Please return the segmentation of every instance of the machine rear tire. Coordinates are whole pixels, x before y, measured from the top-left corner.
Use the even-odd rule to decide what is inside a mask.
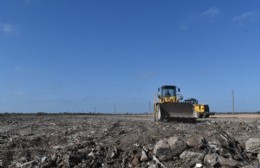
[[[203,118],[209,118],[209,116],[208,112],[206,112],[203,114]]]

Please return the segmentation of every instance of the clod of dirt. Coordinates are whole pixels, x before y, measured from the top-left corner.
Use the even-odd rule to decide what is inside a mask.
[[[191,165],[189,166],[194,165],[197,163],[202,163],[202,162],[204,155],[204,154],[196,152],[184,151],[180,156],[180,157],[185,163],[189,163]]]
[[[217,154],[207,154],[204,158],[204,163],[208,166],[215,167],[216,166],[220,166],[217,160],[218,158]]]
[[[235,160],[231,159],[227,159],[221,156],[218,156],[218,161],[222,167],[230,167],[230,168],[234,167],[238,167],[239,166],[239,162]]]
[[[207,143],[206,142],[204,137],[199,135],[194,135],[196,136],[192,136],[187,139],[186,143],[188,147],[199,149],[203,147],[205,147],[203,146]]]
[[[212,144],[214,144],[220,147],[228,148],[229,145],[227,139],[224,137],[220,135],[212,135],[214,136],[210,137],[208,141]]]
[[[164,139],[159,141],[155,144],[154,148],[153,153],[158,156],[159,160],[162,161],[168,160],[173,158],[173,154],[169,144],[168,143],[168,139]]]
[[[260,152],[260,138],[250,138],[249,140],[248,138],[248,142],[247,140],[245,144],[246,150],[248,152],[255,153],[259,154]]]
[[[157,142],[154,147],[153,153],[157,155],[160,161],[172,160],[174,156],[178,155],[184,151],[186,147],[186,145],[184,141],[181,138],[177,137],[169,137],[171,138],[166,138]]]
[[[131,163],[134,165],[132,166],[136,166],[140,164],[140,162],[138,158],[138,157],[135,156]]]
[[[111,158],[115,158],[119,155],[120,151],[120,149],[116,147],[113,149],[111,156],[109,157]]]
[[[142,150],[141,155],[141,159],[139,159],[143,162],[147,161],[149,159],[145,151]]]

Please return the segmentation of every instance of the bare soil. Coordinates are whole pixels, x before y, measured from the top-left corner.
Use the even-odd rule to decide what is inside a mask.
[[[260,118],[260,114],[217,114],[210,117],[213,118],[236,118],[247,119],[247,118],[259,120]]]
[[[255,116],[247,117],[246,123],[241,116],[235,117],[214,116],[208,119],[202,119],[195,123],[160,122],[154,123],[151,115],[105,115],[101,116],[89,115],[0,115],[0,167],[164,167],[195,167],[182,160],[179,156],[175,156],[171,159],[165,160],[161,159],[162,166],[153,159],[160,157],[153,152],[155,144],[159,141],[165,138],[174,137],[179,137],[185,141],[189,138],[195,135],[203,136],[209,142],[217,136],[224,132],[232,139],[228,142],[231,147],[226,150],[234,150],[232,154],[223,157],[231,158],[239,162],[238,167],[254,167],[258,165],[257,154],[247,153],[245,150],[245,142],[250,138],[260,138],[260,124],[259,115]],[[200,149],[187,148],[186,151],[191,151],[206,154],[215,153],[205,146]],[[141,160],[142,150],[147,154],[147,160]],[[202,162],[202,167],[211,167]],[[239,151],[233,149],[238,149],[239,146]]]

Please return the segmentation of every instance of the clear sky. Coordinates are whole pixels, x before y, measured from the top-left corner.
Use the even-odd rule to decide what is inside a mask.
[[[243,0],[149,0],[9,0],[0,0],[0,112],[35,112],[40,111],[51,112],[76,111],[85,112],[93,111],[95,107],[97,112],[113,112],[116,106],[116,112],[147,112],[149,108],[149,102],[152,104],[157,88],[163,84],[173,84],[179,86],[184,98],[195,97],[202,103],[206,103],[210,105],[212,111],[232,111],[232,89],[235,93],[235,111],[260,111],[260,0],[247,1]]]

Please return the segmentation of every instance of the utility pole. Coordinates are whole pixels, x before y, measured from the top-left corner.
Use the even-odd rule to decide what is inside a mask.
[[[114,114],[116,114],[116,104],[114,104]]]
[[[232,90],[232,111],[234,115],[234,110],[235,112],[234,108],[235,104],[234,106],[234,90]]]
[[[151,102],[149,100],[149,113],[151,113]]]

